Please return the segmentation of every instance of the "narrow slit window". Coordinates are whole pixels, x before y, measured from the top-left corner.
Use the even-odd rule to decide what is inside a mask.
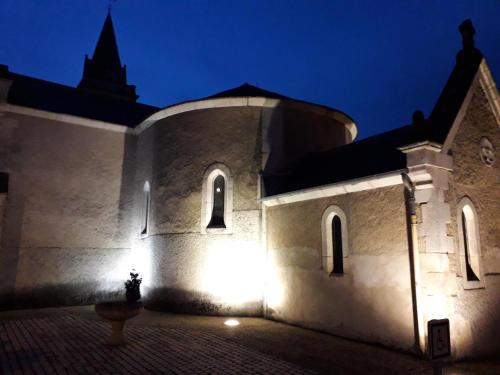
[[[201,210],[200,233],[205,234],[228,234],[232,233],[233,216],[233,178],[230,170],[226,165],[219,163],[214,163],[205,170],[203,177]]]
[[[479,281],[477,274],[474,269],[475,264],[474,263],[473,255],[471,253],[472,249],[471,236],[472,234],[470,229],[472,224],[467,218],[467,216],[463,210],[462,212],[462,229],[464,248],[464,255],[465,259],[466,273],[467,281]]]
[[[0,172],[0,193],[8,193],[9,178],[9,174],[8,173]]]
[[[143,193],[142,219],[141,228],[141,234],[142,236],[146,236],[148,234],[148,230],[150,209],[150,193],[149,184],[146,182],[144,186]]]
[[[344,274],[343,265],[343,258],[342,229],[342,225],[341,220],[339,216],[335,215],[332,220],[332,230],[333,264],[333,274]]]
[[[213,200],[212,213],[210,221],[207,228],[226,228],[224,219],[225,203],[225,180],[222,175],[218,175],[213,182]]]

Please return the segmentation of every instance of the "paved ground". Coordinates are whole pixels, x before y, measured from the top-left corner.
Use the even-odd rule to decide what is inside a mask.
[[[123,347],[114,348],[104,345],[105,339],[110,330],[107,323],[99,320],[91,307],[65,308],[0,312],[0,374],[257,374],[423,374],[433,374],[430,365],[425,361],[400,353],[258,318],[241,318],[239,327],[226,327],[223,323],[227,318],[177,315],[147,311],[129,322],[126,330],[129,344]],[[460,363],[445,369],[444,374],[500,374],[500,362]]]

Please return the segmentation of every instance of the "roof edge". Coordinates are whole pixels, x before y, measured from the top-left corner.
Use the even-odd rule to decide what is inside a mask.
[[[292,99],[277,99],[265,97],[252,97],[248,96],[246,97],[204,98],[204,99],[183,102],[166,107],[151,115],[134,128],[136,134],[140,134],[159,120],[182,113],[197,110],[215,108],[242,107],[256,107],[275,108],[284,103],[296,108],[306,108],[317,114],[325,115],[335,119],[344,124],[351,134],[352,142],[358,134],[357,126],[353,119],[341,111],[324,106]]]
[[[0,103],[0,112],[6,112],[52,120],[62,123],[67,123],[110,131],[133,134],[133,129],[124,125],[78,116],[64,113],[54,112],[43,110],[7,103]]]
[[[273,206],[299,202],[345,194],[397,185],[404,183],[400,173],[407,172],[406,168],[368,176],[356,178],[319,186],[297,190],[266,197],[259,199],[260,202],[267,206]]]

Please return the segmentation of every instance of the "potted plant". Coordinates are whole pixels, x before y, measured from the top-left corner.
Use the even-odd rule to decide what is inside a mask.
[[[139,278],[139,274],[133,270],[130,273],[130,279],[125,282],[126,294],[125,292],[126,301],[101,302],[95,305],[95,311],[103,319],[110,321],[112,329],[111,334],[106,343],[113,346],[121,345],[126,343],[125,338],[123,333],[125,321],[138,315],[143,310],[143,305],[141,301],[140,286],[143,278]]]

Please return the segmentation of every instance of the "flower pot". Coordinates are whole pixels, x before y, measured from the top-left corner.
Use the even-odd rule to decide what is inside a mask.
[[[117,302],[106,302],[95,304],[95,312],[103,319],[110,321],[112,330],[111,335],[108,337],[107,344],[114,346],[126,344],[126,341],[123,333],[124,329],[125,321],[138,315],[143,310],[143,306],[142,302],[135,302],[131,303],[124,301]]]

